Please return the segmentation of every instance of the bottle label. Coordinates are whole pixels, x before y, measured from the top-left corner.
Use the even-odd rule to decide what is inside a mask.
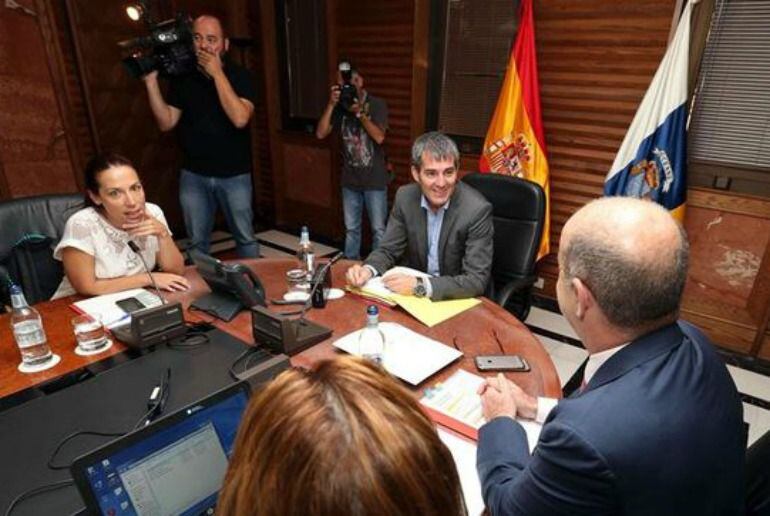
[[[46,342],[46,335],[40,322],[35,320],[29,320],[14,324],[13,329],[14,337],[19,348],[25,348],[47,343]]]

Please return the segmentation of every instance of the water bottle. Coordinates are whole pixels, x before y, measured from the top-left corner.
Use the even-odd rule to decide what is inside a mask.
[[[374,305],[367,306],[367,326],[359,333],[359,355],[382,366],[385,347],[385,337],[378,325],[379,309]]]
[[[11,325],[15,339],[21,353],[23,363],[30,366],[44,363],[52,357],[52,353],[48,345],[40,314],[33,308],[29,306],[20,287],[13,284],[10,289],[12,306]]]
[[[307,226],[302,226],[298,251],[297,252],[297,256],[300,263],[300,267],[305,271],[307,280],[311,282],[315,267],[315,258],[313,246],[309,236],[309,231]]]

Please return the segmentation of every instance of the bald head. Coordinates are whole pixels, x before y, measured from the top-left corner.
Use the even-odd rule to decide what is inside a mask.
[[[593,201],[578,211],[567,222],[562,232],[560,251],[560,263],[567,278],[579,278],[587,285],[610,323],[625,329],[645,328],[662,321],[666,322],[676,318],[686,277],[688,246],[683,230],[666,209],[652,202],[622,197],[611,197]]]
[[[217,17],[210,15],[201,15],[194,20],[193,27],[193,31],[194,43],[197,51],[204,50],[212,54],[223,55],[228,48],[229,42],[225,35],[221,21]]]

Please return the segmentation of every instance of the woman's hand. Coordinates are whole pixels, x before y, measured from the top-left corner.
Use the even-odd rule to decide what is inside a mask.
[[[169,236],[169,233],[165,225],[155,218],[145,209],[145,211],[142,218],[138,220],[127,220],[123,225],[123,229],[133,237],[140,237],[156,235],[159,238],[163,238]]]
[[[182,276],[176,274],[161,272],[152,272],[152,276],[156,283],[159,289],[167,291],[185,291],[190,288],[190,284],[188,280]]]

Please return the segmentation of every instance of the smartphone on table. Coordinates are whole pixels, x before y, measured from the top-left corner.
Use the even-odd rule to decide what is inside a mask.
[[[525,359],[517,355],[480,355],[475,357],[476,368],[480,371],[504,371],[525,372],[530,370],[530,366]]]

